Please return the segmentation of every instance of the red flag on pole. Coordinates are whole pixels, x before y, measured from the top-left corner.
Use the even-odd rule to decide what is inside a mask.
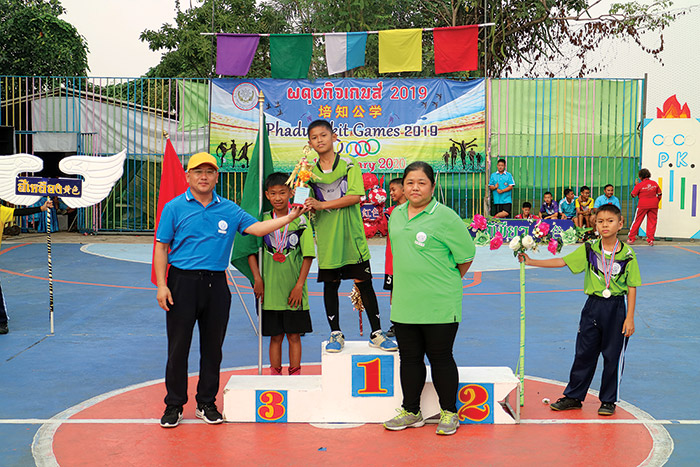
[[[450,72],[478,70],[478,26],[467,26],[437,28],[433,29],[434,39],[435,71],[437,74]]]
[[[162,163],[162,168],[157,207],[153,245],[153,253],[155,252],[156,236],[159,221],[165,204],[186,191],[188,185],[183,167],[169,138],[166,143],[166,147]],[[157,286],[155,271],[152,260],[151,277],[151,282]]]

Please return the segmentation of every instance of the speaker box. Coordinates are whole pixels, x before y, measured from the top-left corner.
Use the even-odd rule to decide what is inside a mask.
[[[0,155],[12,155],[16,153],[15,148],[15,137],[14,128],[11,126],[0,126]]]

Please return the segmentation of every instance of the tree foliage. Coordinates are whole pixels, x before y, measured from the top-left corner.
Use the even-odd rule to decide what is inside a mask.
[[[269,5],[264,3],[257,5],[255,0],[205,0],[198,6],[193,6],[181,12],[180,0],[175,1],[175,24],[164,24],[157,30],[144,30],[139,39],[148,43],[151,50],[164,52],[160,63],[146,74],[150,77],[192,77],[201,78],[210,76],[210,65],[216,53],[212,54],[212,36],[200,34],[212,32],[212,5],[214,9],[214,31],[228,33],[281,33],[290,32],[288,25],[283,20],[283,16]],[[248,77],[270,77],[269,48],[269,39],[262,37]]]
[[[175,25],[164,24],[158,31],[146,30],[141,36],[153,50],[165,50],[161,63],[149,72],[149,76],[169,77],[176,76],[207,77],[211,58],[211,37],[199,33],[211,31],[211,6],[215,2],[215,28],[216,32],[243,33],[315,33],[361,31],[409,28],[429,28],[490,23],[495,25],[479,28],[479,71],[456,75],[503,77],[517,73],[524,76],[572,74],[581,77],[604,69],[603,60],[593,61],[591,54],[608,40],[630,40],[658,60],[663,49],[663,32],[682,11],[670,12],[671,0],[653,0],[648,6],[635,1],[612,4],[605,14],[594,16],[591,11],[599,6],[601,0],[313,0],[204,0],[201,4],[181,12],[177,1]],[[347,76],[378,77],[378,35],[369,34],[367,44],[365,66],[348,72]],[[269,77],[270,73],[268,40],[262,38],[249,77]],[[426,31],[423,35],[423,72],[393,74],[403,76],[434,76],[432,34]],[[312,78],[327,76],[324,55],[323,39],[316,37],[310,74]]]
[[[78,32],[75,27],[58,17],[64,10],[58,0],[0,0],[0,64],[0,75],[57,76],[85,76],[88,70],[87,55],[88,49],[86,41]]]

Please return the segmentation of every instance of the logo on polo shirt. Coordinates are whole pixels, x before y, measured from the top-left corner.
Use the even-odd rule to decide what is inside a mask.
[[[612,267],[612,275],[616,275],[615,276],[619,274],[621,270],[621,267],[619,263],[615,262]]]
[[[425,246],[425,242],[427,238],[427,234],[423,232],[418,232],[416,235],[416,239],[414,243],[422,247]]]
[[[224,220],[220,220],[218,223],[218,233],[225,234],[227,233],[228,225],[228,223]]]
[[[297,234],[293,233],[289,235],[289,244],[293,247],[297,245],[299,240]]]

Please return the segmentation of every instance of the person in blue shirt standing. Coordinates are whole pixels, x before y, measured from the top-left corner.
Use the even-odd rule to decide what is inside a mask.
[[[493,173],[490,178],[488,187],[493,192],[493,200],[491,212],[494,218],[506,218],[511,217],[512,209],[512,191],[515,184],[513,177],[510,173],[505,170],[506,166],[506,159],[499,159],[497,163],[497,172]]]
[[[218,177],[218,161],[209,153],[198,153],[191,157],[187,166],[188,190],[165,205],[158,225],[154,255],[154,267],[156,274],[158,305],[166,311],[168,353],[165,380],[167,394],[165,398],[166,408],[160,423],[165,429],[177,426],[183,416],[183,407],[187,401],[188,357],[195,323],[198,323],[200,338],[200,369],[196,395],[197,407],[194,414],[208,424],[222,424],[223,419],[214,402],[219,388],[222,347],[228,322],[231,296],[225,276],[235,233],[263,236],[284,226],[301,215],[307,209],[297,208],[291,209],[288,215],[260,222],[231,201],[220,197],[214,190]]]

